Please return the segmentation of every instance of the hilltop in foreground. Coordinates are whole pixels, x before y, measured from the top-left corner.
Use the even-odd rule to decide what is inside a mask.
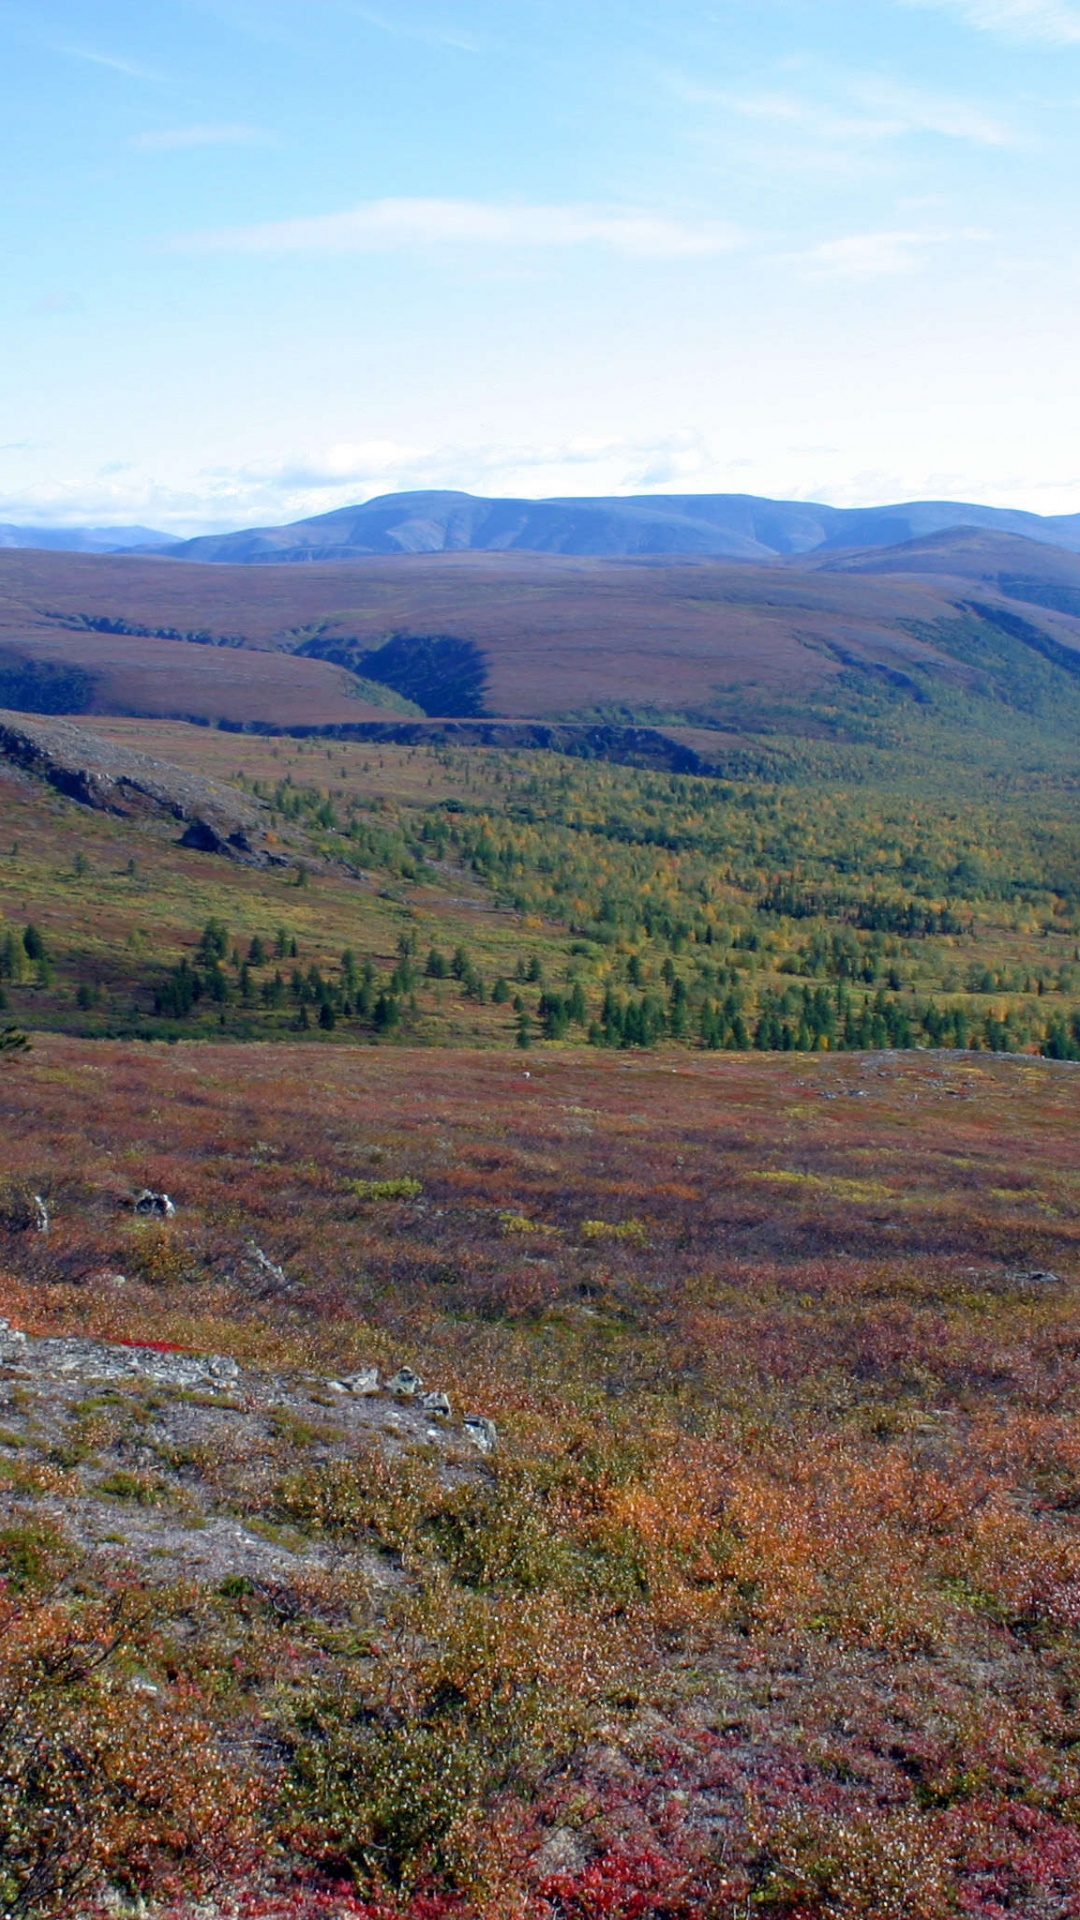
[[[1078,1911],[1076,1635],[1080,1591],[1076,1067],[948,1056],[765,1062],[551,1056],[522,1069],[500,1055],[159,1049],[47,1039],[0,1069],[7,1170],[0,1221],[0,1312],[28,1340],[1,1338],[0,1693],[10,1710],[0,1721],[0,1883],[9,1912],[88,1916],[105,1886],[199,1915],[483,1917],[847,1920],[1059,1920]],[[172,1198],[171,1218],[132,1208],[143,1186]],[[447,1399],[421,1409],[404,1366]]]

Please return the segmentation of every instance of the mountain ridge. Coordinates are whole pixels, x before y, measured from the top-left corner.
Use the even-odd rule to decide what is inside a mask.
[[[149,550],[165,551],[180,543],[167,533],[137,525],[110,527],[44,527],[0,522],[0,549],[32,549],[94,553],[108,553]]]
[[[611,558],[653,557],[716,558],[759,562],[859,548],[885,548],[963,527],[1009,534],[1071,551],[1080,551],[1080,514],[1051,516],[961,502],[919,501],[868,508],[841,508],[741,494],[692,494],[498,499],[445,490],[394,493],[290,523],[198,537],[169,547],[170,559],[251,565],[313,563],[405,554],[464,552],[529,552]]]

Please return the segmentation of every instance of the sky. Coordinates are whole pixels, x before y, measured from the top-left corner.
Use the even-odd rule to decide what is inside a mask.
[[[389,492],[437,486],[498,495],[743,492],[853,506],[916,498],[980,501],[1052,514],[1080,510],[1080,0],[150,0],[0,0],[0,522],[146,525],[180,533],[296,519]]]

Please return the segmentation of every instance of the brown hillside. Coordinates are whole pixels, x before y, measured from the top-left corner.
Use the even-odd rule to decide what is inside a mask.
[[[609,707],[738,724],[739,699],[799,701],[854,662],[900,670],[913,661],[956,674],[958,665],[912,633],[954,613],[978,578],[983,597],[1000,598],[997,577],[1022,572],[1056,581],[1061,565],[1080,576],[1080,560],[1028,542],[972,533],[818,565],[613,561],[513,554],[411,555],[346,564],[280,567],[208,566],[167,560],[18,551],[0,553],[0,648],[9,656],[70,663],[97,676],[92,710],[317,725],[385,717],[351,696],[340,667],[287,654],[315,635],[321,644],[352,640],[377,648],[392,634],[450,634],[473,642],[486,658],[488,712],[527,717],[578,715]],[[1080,645],[1080,622],[1058,607],[1042,607],[1038,622],[1067,646]],[[93,631],[84,623],[104,621],[225,641],[224,645]]]
[[[94,691],[85,710],[95,713],[218,720],[319,725],[386,719],[385,711],[352,697],[346,672],[327,663],[279,654],[193,645],[180,641],[47,630],[16,641],[0,628],[0,648],[6,654],[16,645],[19,653],[40,662],[57,662],[82,668],[94,677]]]

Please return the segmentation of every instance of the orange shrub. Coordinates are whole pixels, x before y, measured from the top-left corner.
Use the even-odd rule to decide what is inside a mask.
[[[198,1701],[189,1690],[146,1677],[154,1640],[146,1600],[122,1589],[106,1599],[82,1602],[0,1593],[0,1900],[6,1915],[71,1916],[74,1897],[89,1898],[116,1884],[132,1893],[200,1885],[241,1864],[252,1837],[259,1792],[252,1782],[237,1779],[226,1766]]]

